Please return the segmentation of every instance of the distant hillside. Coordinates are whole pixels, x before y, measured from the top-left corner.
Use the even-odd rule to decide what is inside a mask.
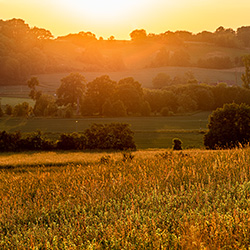
[[[131,40],[125,41],[120,41],[111,36],[107,41],[101,38],[97,39],[94,33],[82,31],[76,34],[71,34],[62,37],[54,38],[50,31],[36,27],[32,28],[21,19],[14,19],[5,21],[0,20],[0,86],[25,84],[31,75],[38,75],[44,85],[57,85],[63,75],[73,72],[83,72],[87,79],[92,80],[96,75],[107,74],[116,81],[124,76],[132,76],[146,87],[151,87],[152,79],[158,72],[165,72],[173,77],[181,75],[188,71],[192,71],[199,82],[216,83],[221,81],[241,85],[240,79],[242,63],[241,57],[246,54],[250,54],[250,26],[238,28],[236,31],[220,27],[214,32],[204,31],[196,34],[186,31],[166,32],[159,34],[147,34],[145,30],[135,30],[130,33]]]

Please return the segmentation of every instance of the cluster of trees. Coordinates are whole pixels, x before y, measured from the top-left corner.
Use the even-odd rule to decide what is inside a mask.
[[[240,103],[245,103],[250,104],[250,93],[249,89],[244,88],[236,86],[231,87],[224,83],[220,83],[215,86],[208,85],[204,84],[190,84],[175,86],[169,86],[164,89],[156,90],[145,90],[145,99],[150,105],[152,112],[156,113],[170,111],[170,113],[182,113],[194,111],[199,110],[207,111],[216,109],[218,107],[222,107],[226,103],[233,103],[231,102]]]
[[[153,82],[156,89],[143,89],[140,83],[136,81],[131,77],[125,78],[117,82],[112,80],[106,75],[98,77],[92,81],[87,83],[83,75],[79,73],[72,73],[61,80],[61,84],[57,91],[57,96],[48,95],[37,90],[39,83],[38,78],[33,77],[27,82],[30,89],[30,97],[35,100],[35,104],[33,108],[27,103],[22,103],[12,107],[6,104],[4,112],[0,107],[0,115],[27,116],[47,116],[51,117],[55,116],[69,118],[75,115],[90,116],[122,117],[127,116],[143,116],[158,115],[167,116],[175,114],[197,111],[210,111],[222,106],[226,103],[245,103],[250,105],[250,95],[249,82],[245,87],[233,86],[229,86],[225,83],[220,83],[216,85],[199,84],[192,73],[188,72],[182,80],[182,84],[175,84],[176,79],[171,79],[168,75],[162,74],[157,75]],[[246,80],[249,78],[249,72],[243,75]]]
[[[141,84],[131,77],[123,79],[118,82],[113,81],[106,75],[101,76],[88,83],[87,84],[84,76],[79,73],[72,73],[61,80],[61,84],[57,91],[57,97],[49,96],[36,90],[36,86],[40,84],[36,77],[31,78],[28,83],[31,88],[30,96],[36,101],[33,112],[37,116],[61,116],[70,117],[74,114],[77,115],[90,116],[94,115],[103,116],[110,116],[115,117],[124,116],[132,114],[137,114],[150,115],[150,109],[149,105],[144,98],[144,93]]]
[[[239,103],[244,102],[250,104],[250,89],[235,86],[230,88],[226,83],[221,83],[215,86],[203,84],[198,84],[193,74],[189,72],[186,76],[186,84],[173,85],[171,84],[166,86],[162,89],[143,89],[140,83],[136,81],[131,77],[123,79],[118,82],[113,81],[106,75],[97,78],[91,82],[84,84],[84,78],[80,73],[72,74],[62,79],[62,84],[58,90],[58,99],[56,102],[65,107],[69,105],[72,110],[76,109],[76,113],[81,112],[81,115],[86,116],[94,115],[115,117],[116,116],[137,115],[148,116],[152,114],[170,115],[176,113],[182,113],[200,110],[213,110],[224,105],[223,104],[232,102]]]
[[[45,41],[49,40],[53,37],[50,31],[40,28],[35,27],[31,28],[21,19],[12,19],[6,21],[0,20],[0,82],[6,84],[19,84],[24,82],[32,74],[37,74],[47,72],[50,62],[50,57],[44,53],[43,48]]]
[[[87,149],[118,150],[135,150],[136,146],[134,140],[134,134],[129,127],[129,125],[124,123],[113,123],[109,124],[94,124],[88,129],[81,133],[61,134],[58,140],[54,141],[43,136],[40,131],[31,134],[23,135],[20,132],[8,133],[5,131],[0,132],[0,151],[15,151],[38,150],[83,150]]]

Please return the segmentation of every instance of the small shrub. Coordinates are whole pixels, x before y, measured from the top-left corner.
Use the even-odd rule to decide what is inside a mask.
[[[182,152],[181,151],[178,155],[179,158],[190,157],[190,155]]]
[[[132,161],[134,157],[134,154],[133,156],[131,152],[125,152],[124,154],[123,152],[123,156],[122,160],[123,162]]]
[[[100,160],[100,163],[103,164],[107,164],[111,162],[111,157],[108,155],[104,155],[106,156],[102,156]]]
[[[168,151],[167,151],[163,153],[161,153],[156,155],[157,158],[164,159],[168,159],[173,157],[173,153]]]
[[[172,141],[173,146],[173,150],[182,150],[182,141],[178,138],[174,138]]]

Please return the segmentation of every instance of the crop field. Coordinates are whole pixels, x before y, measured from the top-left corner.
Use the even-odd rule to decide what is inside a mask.
[[[134,133],[135,141],[139,149],[154,148],[172,148],[172,139],[177,137],[183,141],[183,148],[199,148],[203,146],[203,133],[207,128],[209,112],[203,112],[190,115],[167,117],[136,117],[114,118],[82,118],[78,119],[40,118],[32,118],[28,119],[20,118],[0,118],[0,130],[10,132],[18,131],[25,132],[32,132],[40,130],[48,137],[53,138],[57,138],[62,133],[82,132],[94,123],[102,123],[121,122],[131,124],[131,129]]]
[[[175,152],[171,150],[150,150],[128,153],[131,157],[124,157],[123,153],[100,152],[95,153],[65,152],[0,154],[0,249],[159,249],[250,249],[250,148],[239,149],[219,151],[185,150],[181,152]]]

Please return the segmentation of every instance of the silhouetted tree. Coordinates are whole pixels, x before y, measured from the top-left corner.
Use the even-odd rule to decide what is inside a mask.
[[[152,79],[154,80],[152,80],[153,86],[154,88],[159,89],[164,88],[166,86],[171,84],[171,80],[170,76],[164,73],[158,73],[156,77]]]
[[[7,104],[6,103],[5,110],[5,114],[8,115],[12,115],[13,109],[11,105]]]
[[[217,147],[222,148],[227,148],[232,147],[239,146],[239,144],[244,145],[250,141],[250,106],[243,104],[237,104],[234,103],[230,104],[225,104],[222,108],[218,108],[210,115],[208,127],[209,131],[205,134],[204,139],[204,145],[208,148],[212,149],[216,149]]]
[[[24,103],[17,104],[14,108],[13,111],[13,115],[19,117],[25,117],[29,116],[32,111],[32,107],[26,102],[22,102]]]
[[[128,78],[121,79],[118,83],[117,91],[116,95],[117,99],[122,101],[124,104],[127,110],[127,112],[136,113],[140,113],[141,111],[142,104],[144,100],[143,99],[144,96],[142,87],[140,83],[136,81],[135,81],[133,77],[126,77]]]
[[[130,33],[131,40],[134,41],[138,42],[143,41],[147,38],[147,35],[146,30],[142,29],[138,30],[138,29],[135,30]]]
[[[33,27],[35,28],[33,28],[30,30],[32,35],[36,38],[41,40],[45,40],[53,38],[53,36],[51,32],[50,31],[43,28]]]
[[[127,113],[126,108],[124,104],[121,100],[118,100],[114,102],[113,105],[113,116],[118,117],[123,117],[127,116]]]
[[[243,87],[249,89],[250,87],[250,55],[246,55],[248,56],[244,56],[243,59],[244,64],[245,68],[245,74],[242,74]]]
[[[87,84],[87,89],[83,106],[84,105],[88,106],[89,112],[91,111],[92,114],[96,113],[100,113],[98,114],[101,115],[103,110],[102,109],[105,102],[109,100],[111,102],[112,102],[116,88],[116,82],[111,80],[109,76],[108,75],[104,75],[102,76],[97,78]]]
[[[75,104],[77,107],[77,115],[79,112],[80,108],[80,104],[83,98],[85,87],[84,82],[85,84],[85,77],[79,73],[71,73],[71,74],[61,79],[61,84],[57,91],[57,95],[58,99],[57,102],[59,106],[70,104],[74,109]]]
[[[36,101],[33,111],[35,116],[51,116],[55,115],[56,111],[57,111],[57,107],[55,98],[53,96],[46,94],[42,94]]]
[[[113,116],[113,106],[111,102],[109,101],[111,100],[108,100],[103,104],[102,109],[102,113],[104,116],[111,117]]]
[[[243,26],[237,29],[237,36],[240,41],[243,42],[244,46],[246,46],[246,47],[250,45],[250,26]]]
[[[39,87],[39,81],[37,77],[31,77],[31,79],[27,81],[28,86],[31,90],[29,94],[30,97],[34,100],[40,99],[39,98],[41,95],[41,91],[37,91],[36,88],[38,85]]]

